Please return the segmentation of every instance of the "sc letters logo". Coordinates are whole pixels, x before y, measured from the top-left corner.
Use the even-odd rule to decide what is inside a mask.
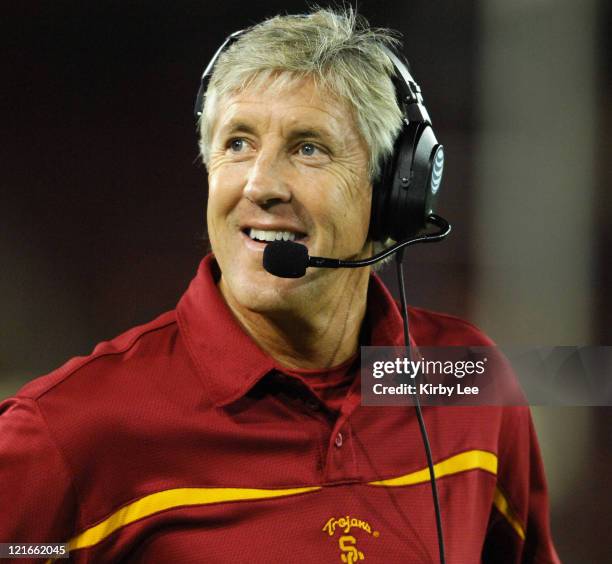
[[[341,558],[342,562],[349,564],[354,564],[360,560],[364,560],[365,558],[364,554],[356,548],[356,538],[350,535],[344,535],[339,538],[339,546],[342,553]]]

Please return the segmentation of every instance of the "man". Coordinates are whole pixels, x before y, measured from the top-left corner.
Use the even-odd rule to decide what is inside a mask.
[[[212,249],[176,309],[97,347],[90,356],[74,359],[52,373],[29,384],[0,407],[0,542],[68,542],[74,562],[412,562],[437,562],[438,543],[426,464],[416,419],[412,408],[362,407],[358,374],[359,345],[402,345],[403,339],[400,311],[381,282],[366,269],[310,269],[304,278],[283,280],[262,269],[262,251],[269,240],[295,240],[306,246],[310,255],[352,258],[368,257],[375,246],[369,234],[372,184],[400,129],[402,116],[390,76],[394,69],[383,45],[392,39],[349,14],[320,10],[308,15],[276,17],[250,29],[220,56],[209,84],[201,122],[201,150],[209,175],[207,222]],[[548,527],[547,496],[539,452],[527,408],[448,408],[424,408],[436,468],[448,562],[557,562]],[[410,313],[413,345],[487,345],[491,342],[470,324],[448,316],[412,309]]]

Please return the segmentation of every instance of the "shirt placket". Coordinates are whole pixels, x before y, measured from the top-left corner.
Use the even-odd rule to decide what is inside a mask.
[[[319,431],[317,439],[322,457],[321,464],[321,483],[354,481],[358,476],[358,471],[353,440],[353,432],[350,422],[350,416],[359,402],[358,389],[354,384],[349,392],[339,414],[329,409],[310,388],[306,383],[299,379],[285,375],[280,375],[281,379],[294,386],[293,400],[296,407],[300,405],[300,411],[309,415],[312,419],[317,421]]]
[[[328,435],[327,454],[324,469],[324,483],[343,482],[359,479],[359,470],[354,446],[354,430],[351,424],[351,415],[358,406],[360,399],[358,382],[354,382],[342,406],[341,411],[334,424],[330,434]]]

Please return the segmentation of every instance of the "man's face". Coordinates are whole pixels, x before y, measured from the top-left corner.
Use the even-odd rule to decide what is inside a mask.
[[[364,256],[371,246],[367,241],[371,199],[367,147],[358,132],[354,117],[344,102],[319,91],[311,80],[304,79],[287,88],[250,88],[220,101],[212,131],[209,170],[208,231],[213,251],[222,271],[221,288],[225,295],[242,307],[261,312],[291,308],[315,297],[342,278],[341,272],[322,269],[309,269],[302,279],[282,279],[267,273],[262,266],[263,251],[268,240],[281,238],[294,240],[307,246],[309,255],[348,258]]]

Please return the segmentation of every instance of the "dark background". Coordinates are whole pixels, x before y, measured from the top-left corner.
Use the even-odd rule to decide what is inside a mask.
[[[1,27],[3,47],[1,102],[2,122],[0,213],[0,398],[10,394],[28,379],[51,370],[73,355],[87,354],[96,344],[173,307],[191,278],[202,255],[207,175],[198,158],[192,106],[203,67],[227,34],[279,12],[304,12],[305,2],[181,2],[29,2],[4,6]],[[487,127],[482,75],[488,70],[482,1],[360,1],[359,10],[372,24],[399,29],[405,36],[405,48],[448,156],[440,212],[453,222],[455,235],[442,245],[409,250],[407,270],[410,303],[472,319],[498,339],[510,336],[477,310],[483,283],[480,244],[482,229],[479,188],[483,133]],[[605,477],[612,467],[610,409],[565,409],[543,413],[539,429],[553,495],[553,528],[564,562],[603,562],[608,554],[606,535],[611,513],[602,501],[611,497]],[[612,344],[611,175],[609,165],[612,124],[609,102],[612,89],[609,39],[610,9],[604,0],[588,1],[593,26],[591,115],[593,147],[587,158],[592,175],[581,189],[592,198],[588,244],[592,254],[587,292],[592,300],[587,329],[568,344]],[[556,421],[565,421],[578,435],[573,443],[555,434]],[[555,2],[541,0],[537,22],[556,15]],[[567,75],[558,86],[571,103],[576,82]],[[583,474],[573,472],[573,482],[562,481],[567,465],[583,467]],[[531,15],[525,6],[516,33],[524,33]],[[573,260],[561,248],[558,260]],[[548,342],[544,324],[540,343]],[[533,143],[547,144],[545,134]],[[575,2],[578,16],[584,4]]]

